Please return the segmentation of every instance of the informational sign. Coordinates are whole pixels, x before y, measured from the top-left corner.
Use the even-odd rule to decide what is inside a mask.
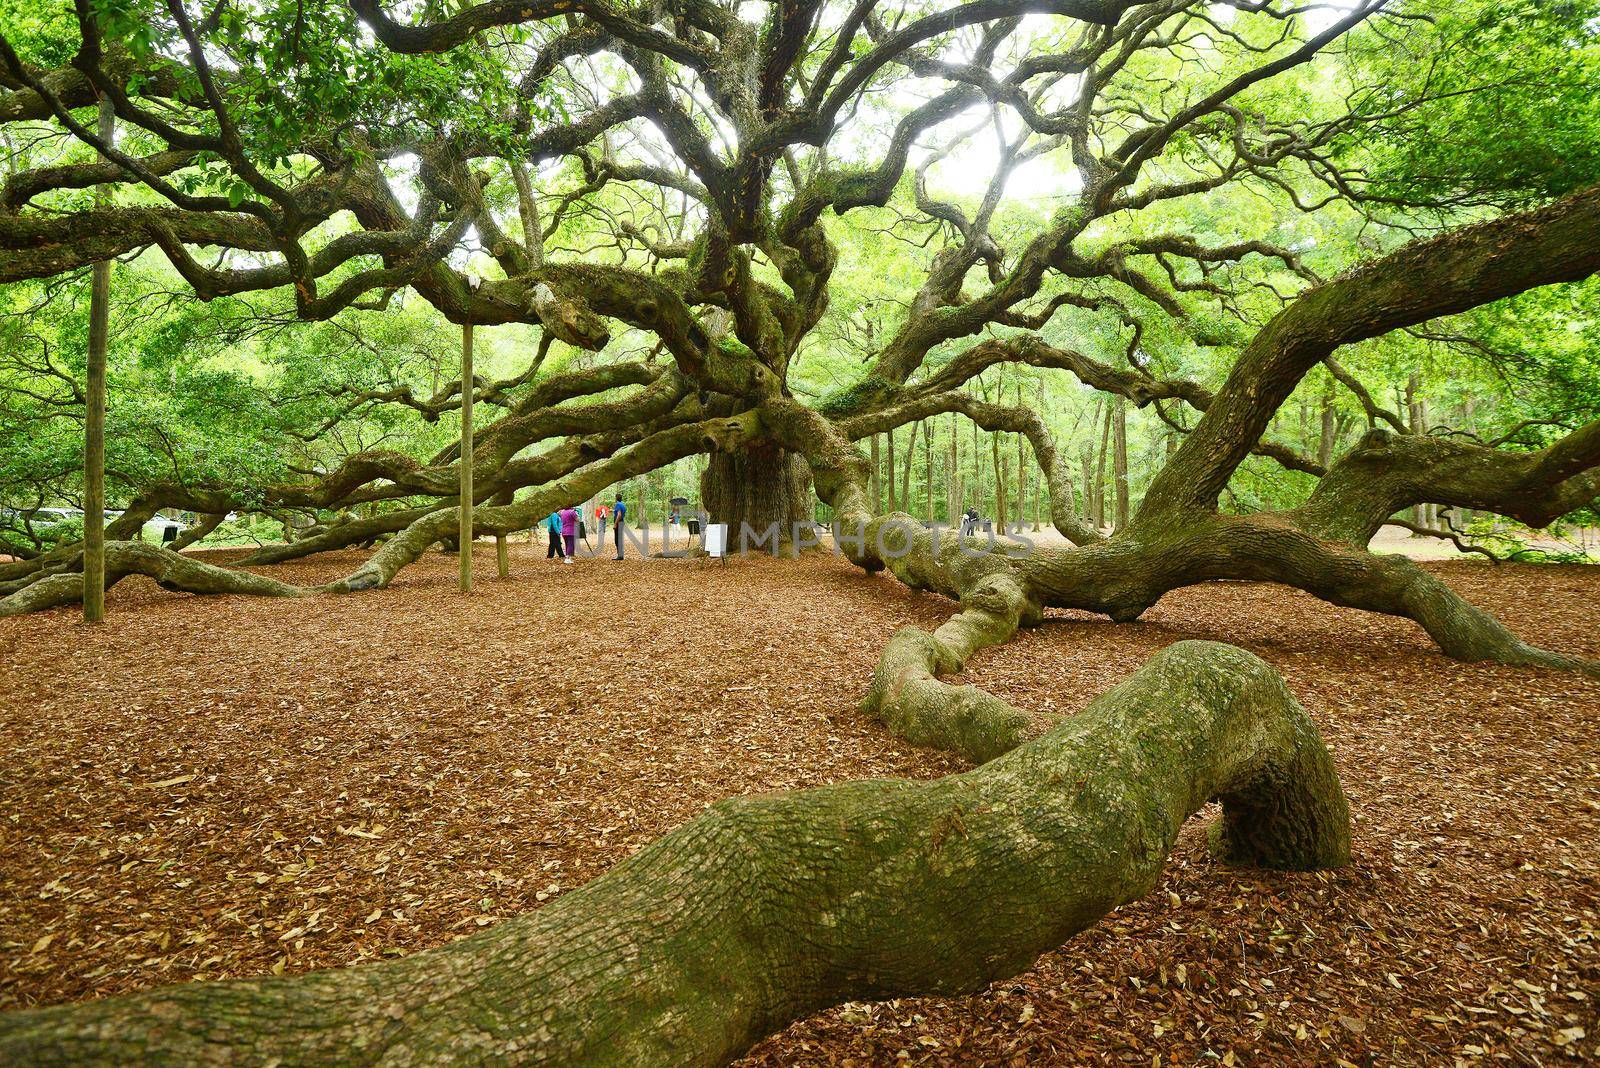
[[[707,555],[711,557],[723,557],[726,552],[729,524],[708,524],[705,528],[704,545]]]

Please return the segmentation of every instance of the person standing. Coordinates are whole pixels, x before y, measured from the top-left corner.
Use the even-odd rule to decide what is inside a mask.
[[[598,503],[595,508],[595,516],[598,532],[597,536],[603,542],[606,531],[608,512],[607,506],[603,503]]]
[[[558,557],[565,559],[563,544],[561,538],[561,519],[559,513],[554,512],[545,520],[548,540],[547,559],[554,559]]]
[[[624,548],[623,533],[627,509],[620,492],[616,498],[611,510],[611,514],[616,552],[615,559],[621,561],[624,557]]]
[[[576,508],[569,506],[561,509],[558,513],[565,552],[564,562],[570,564],[576,554],[576,545],[579,514]]]

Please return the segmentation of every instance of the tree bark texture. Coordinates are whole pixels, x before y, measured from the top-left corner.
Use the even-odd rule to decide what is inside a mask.
[[[808,521],[813,513],[810,476],[803,457],[769,445],[728,453],[714,452],[701,479],[701,499],[711,522],[729,524],[730,537],[737,538],[743,523],[759,533],[776,523],[784,541],[791,540],[795,523]]]

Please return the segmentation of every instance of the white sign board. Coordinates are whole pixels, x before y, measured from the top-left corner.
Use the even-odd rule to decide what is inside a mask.
[[[708,524],[704,529],[704,548],[709,557],[721,557],[725,555],[727,543],[728,524]]]

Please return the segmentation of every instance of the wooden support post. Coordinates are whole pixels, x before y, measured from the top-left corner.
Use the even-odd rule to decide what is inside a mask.
[[[104,481],[106,393],[105,386],[109,320],[110,259],[95,262],[91,270],[90,318],[87,350],[83,543],[84,552],[82,608],[85,622],[95,623],[103,621],[105,614],[105,494]],[[108,145],[114,133],[114,116],[110,99],[101,95],[99,102],[98,134]],[[97,204],[107,203],[108,195],[103,188],[95,194]]]
[[[469,323],[462,327],[461,370],[461,428],[458,549],[459,555],[459,581],[461,593],[469,593],[472,587],[473,486],[473,401],[475,390],[473,380],[473,326]]]

